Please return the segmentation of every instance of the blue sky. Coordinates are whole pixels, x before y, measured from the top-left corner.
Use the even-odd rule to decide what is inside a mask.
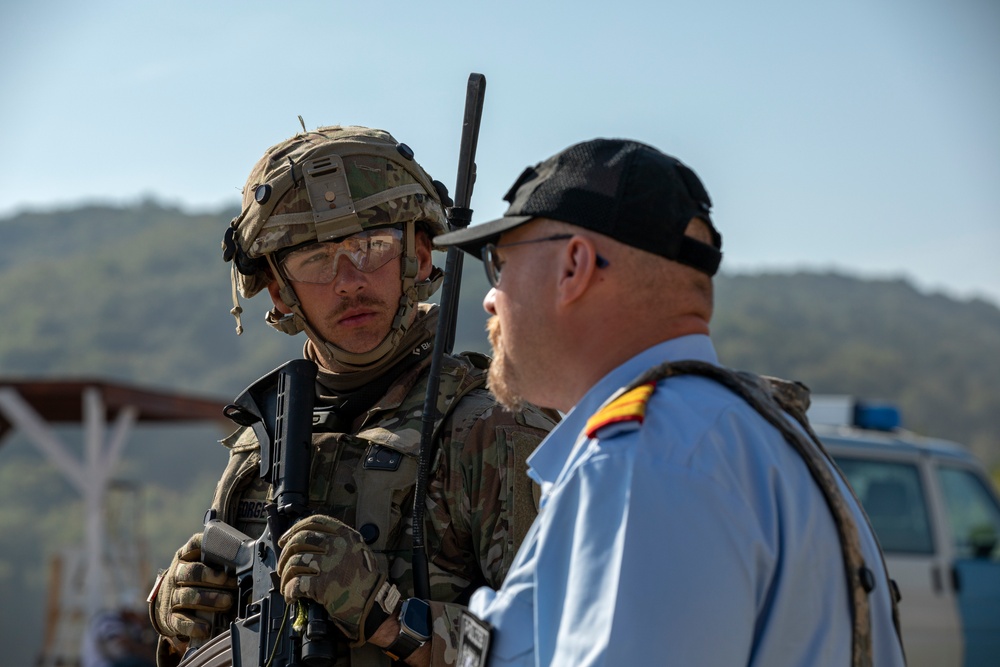
[[[412,147],[427,170],[453,188],[466,82],[469,72],[484,72],[488,81],[474,198],[475,222],[495,217],[506,208],[500,198],[522,169],[578,141],[600,136],[630,137],[652,144],[688,163],[700,174],[715,202],[715,220],[725,236],[724,270],[833,269],[865,277],[905,277],[924,290],[1000,302],[1000,5],[994,0],[843,0],[836,2],[740,1],[491,2],[197,1],[7,0],[0,29],[0,216],[96,201],[132,203],[147,195],[194,211],[234,203],[251,166],[267,147],[298,131],[298,114],[309,128],[336,123],[381,126]]]

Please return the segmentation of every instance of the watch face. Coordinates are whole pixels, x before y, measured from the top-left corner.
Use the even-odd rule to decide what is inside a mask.
[[[429,607],[425,601],[418,598],[408,598],[403,604],[400,614],[400,620],[402,625],[408,629],[414,634],[419,636],[425,641],[430,638]]]

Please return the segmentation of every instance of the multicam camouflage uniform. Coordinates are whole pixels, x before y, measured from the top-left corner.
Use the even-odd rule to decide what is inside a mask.
[[[359,531],[376,557],[378,568],[405,598],[414,595],[411,562],[413,498],[424,403],[438,308],[423,303],[441,283],[442,274],[435,268],[428,281],[418,282],[414,236],[418,222],[432,234],[444,231],[446,191],[414,162],[412,151],[381,130],[334,126],[303,133],[270,148],[252,171],[244,189],[243,210],[229,228],[223,244],[225,259],[233,262],[233,313],[241,330],[237,293],[251,298],[275,279],[290,316],[272,310],[266,319],[271,326],[288,334],[306,331],[305,356],[319,364],[309,503],[312,513],[332,517]],[[430,578],[433,664],[454,664],[460,606],[477,586],[499,587],[538,508],[536,491],[526,474],[525,458],[553,426],[555,417],[532,407],[514,414],[501,408],[484,388],[488,359],[472,353],[445,357],[437,406],[443,419],[436,424],[426,498],[425,532]],[[351,353],[322,338],[307,320],[290,283],[282,276],[274,254],[282,249],[311,242],[334,240],[363,230],[397,224],[405,230],[401,264],[402,300],[389,334],[373,351]],[[255,538],[263,532],[271,491],[259,477],[260,449],[251,429],[241,429],[224,441],[232,454],[212,502],[220,518]],[[390,659],[370,643],[353,649],[345,643],[338,648],[337,666],[390,665]],[[158,651],[159,667],[176,665],[180,657],[163,636]],[[343,418],[342,404],[359,399],[366,409]],[[154,621],[171,610],[159,607],[155,587],[151,599]],[[324,368],[347,368],[349,373],[331,373]]]
[[[464,601],[475,587],[483,585],[499,588],[523,536],[534,518],[536,505],[532,485],[524,470],[524,460],[551,428],[554,421],[534,408],[513,414],[501,408],[483,387],[486,359],[475,355],[446,357],[438,407],[447,416],[437,430],[436,453],[428,480],[426,531],[434,627],[433,664],[453,664],[457,637],[457,609],[445,602]],[[321,426],[315,433],[309,501],[312,512],[331,516],[360,531],[376,554],[380,566],[406,598],[413,595],[411,548],[412,504],[424,400],[430,360],[425,359],[403,373],[367,413],[358,419],[351,433],[325,432]],[[217,488],[213,505],[223,519],[254,538],[263,531],[270,490],[258,476],[259,448],[251,429],[242,429],[225,441],[231,452],[230,462]],[[340,646],[337,665],[389,665],[389,660],[378,648],[368,644],[352,651],[345,645]],[[419,324],[427,328],[429,340],[437,311],[422,316]],[[319,394],[318,407],[330,399]]]

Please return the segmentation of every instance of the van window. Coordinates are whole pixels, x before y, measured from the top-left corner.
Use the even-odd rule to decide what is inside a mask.
[[[957,556],[961,558],[982,558],[999,555],[998,540],[1000,536],[1000,508],[981,478],[967,469],[941,466],[938,472]]]
[[[924,491],[916,465],[904,463],[889,462],[843,456],[839,456],[835,459],[863,505],[884,552],[889,553],[922,554],[933,554],[934,548]]]

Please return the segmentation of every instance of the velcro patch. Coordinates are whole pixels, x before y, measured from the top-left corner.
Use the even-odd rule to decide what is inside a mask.
[[[604,428],[613,424],[633,423],[636,428],[643,423],[647,404],[655,388],[655,383],[648,383],[635,388],[623,394],[602,408],[588,420],[585,430],[587,437],[593,438]]]
[[[256,520],[261,521],[266,520],[267,513],[265,508],[266,502],[263,500],[254,500],[244,499],[239,502],[237,513],[238,519],[242,521],[252,521]]]

